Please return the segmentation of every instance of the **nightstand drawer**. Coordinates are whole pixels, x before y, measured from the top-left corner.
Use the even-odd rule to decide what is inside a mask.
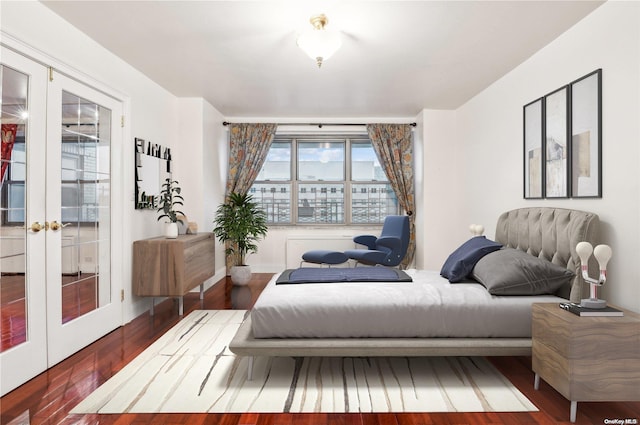
[[[570,400],[570,389],[569,362],[567,358],[557,351],[533,338],[532,345],[532,368],[534,372],[538,374],[550,385],[566,398]]]

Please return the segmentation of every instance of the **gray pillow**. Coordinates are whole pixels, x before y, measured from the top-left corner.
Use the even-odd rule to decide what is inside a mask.
[[[504,248],[485,256],[477,262],[472,272],[472,277],[486,287],[489,292],[494,295],[532,295],[553,294],[564,285],[571,282],[575,274],[565,268],[513,248]]]

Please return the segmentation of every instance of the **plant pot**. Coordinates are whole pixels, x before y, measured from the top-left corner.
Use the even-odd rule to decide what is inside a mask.
[[[169,239],[173,239],[177,238],[178,234],[178,227],[176,222],[168,222],[170,223],[166,223],[165,232],[165,237]]]
[[[251,271],[250,266],[246,265],[240,266],[232,266],[230,272],[232,282],[236,285],[247,285],[251,279]]]

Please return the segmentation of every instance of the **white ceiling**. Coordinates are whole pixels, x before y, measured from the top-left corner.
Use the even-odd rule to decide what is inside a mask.
[[[450,109],[458,107],[543,47],[600,5],[600,1],[308,1],[57,1],[43,1],[52,10],[175,95],[181,97],[202,97],[227,117],[312,117],[317,118],[354,117],[413,117],[423,109]],[[311,25],[307,21],[314,13],[325,13],[329,19],[328,27],[342,31],[343,47],[320,68],[296,46],[296,34]]]

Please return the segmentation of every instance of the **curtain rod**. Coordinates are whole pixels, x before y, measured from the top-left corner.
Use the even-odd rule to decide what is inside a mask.
[[[279,126],[302,126],[307,125],[312,126],[316,126],[321,129],[323,126],[365,126],[368,124],[362,123],[275,123]],[[223,126],[227,126],[233,123],[223,121]],[[413,127],[416,127],[417,124],[414,122],[408,124]]]

